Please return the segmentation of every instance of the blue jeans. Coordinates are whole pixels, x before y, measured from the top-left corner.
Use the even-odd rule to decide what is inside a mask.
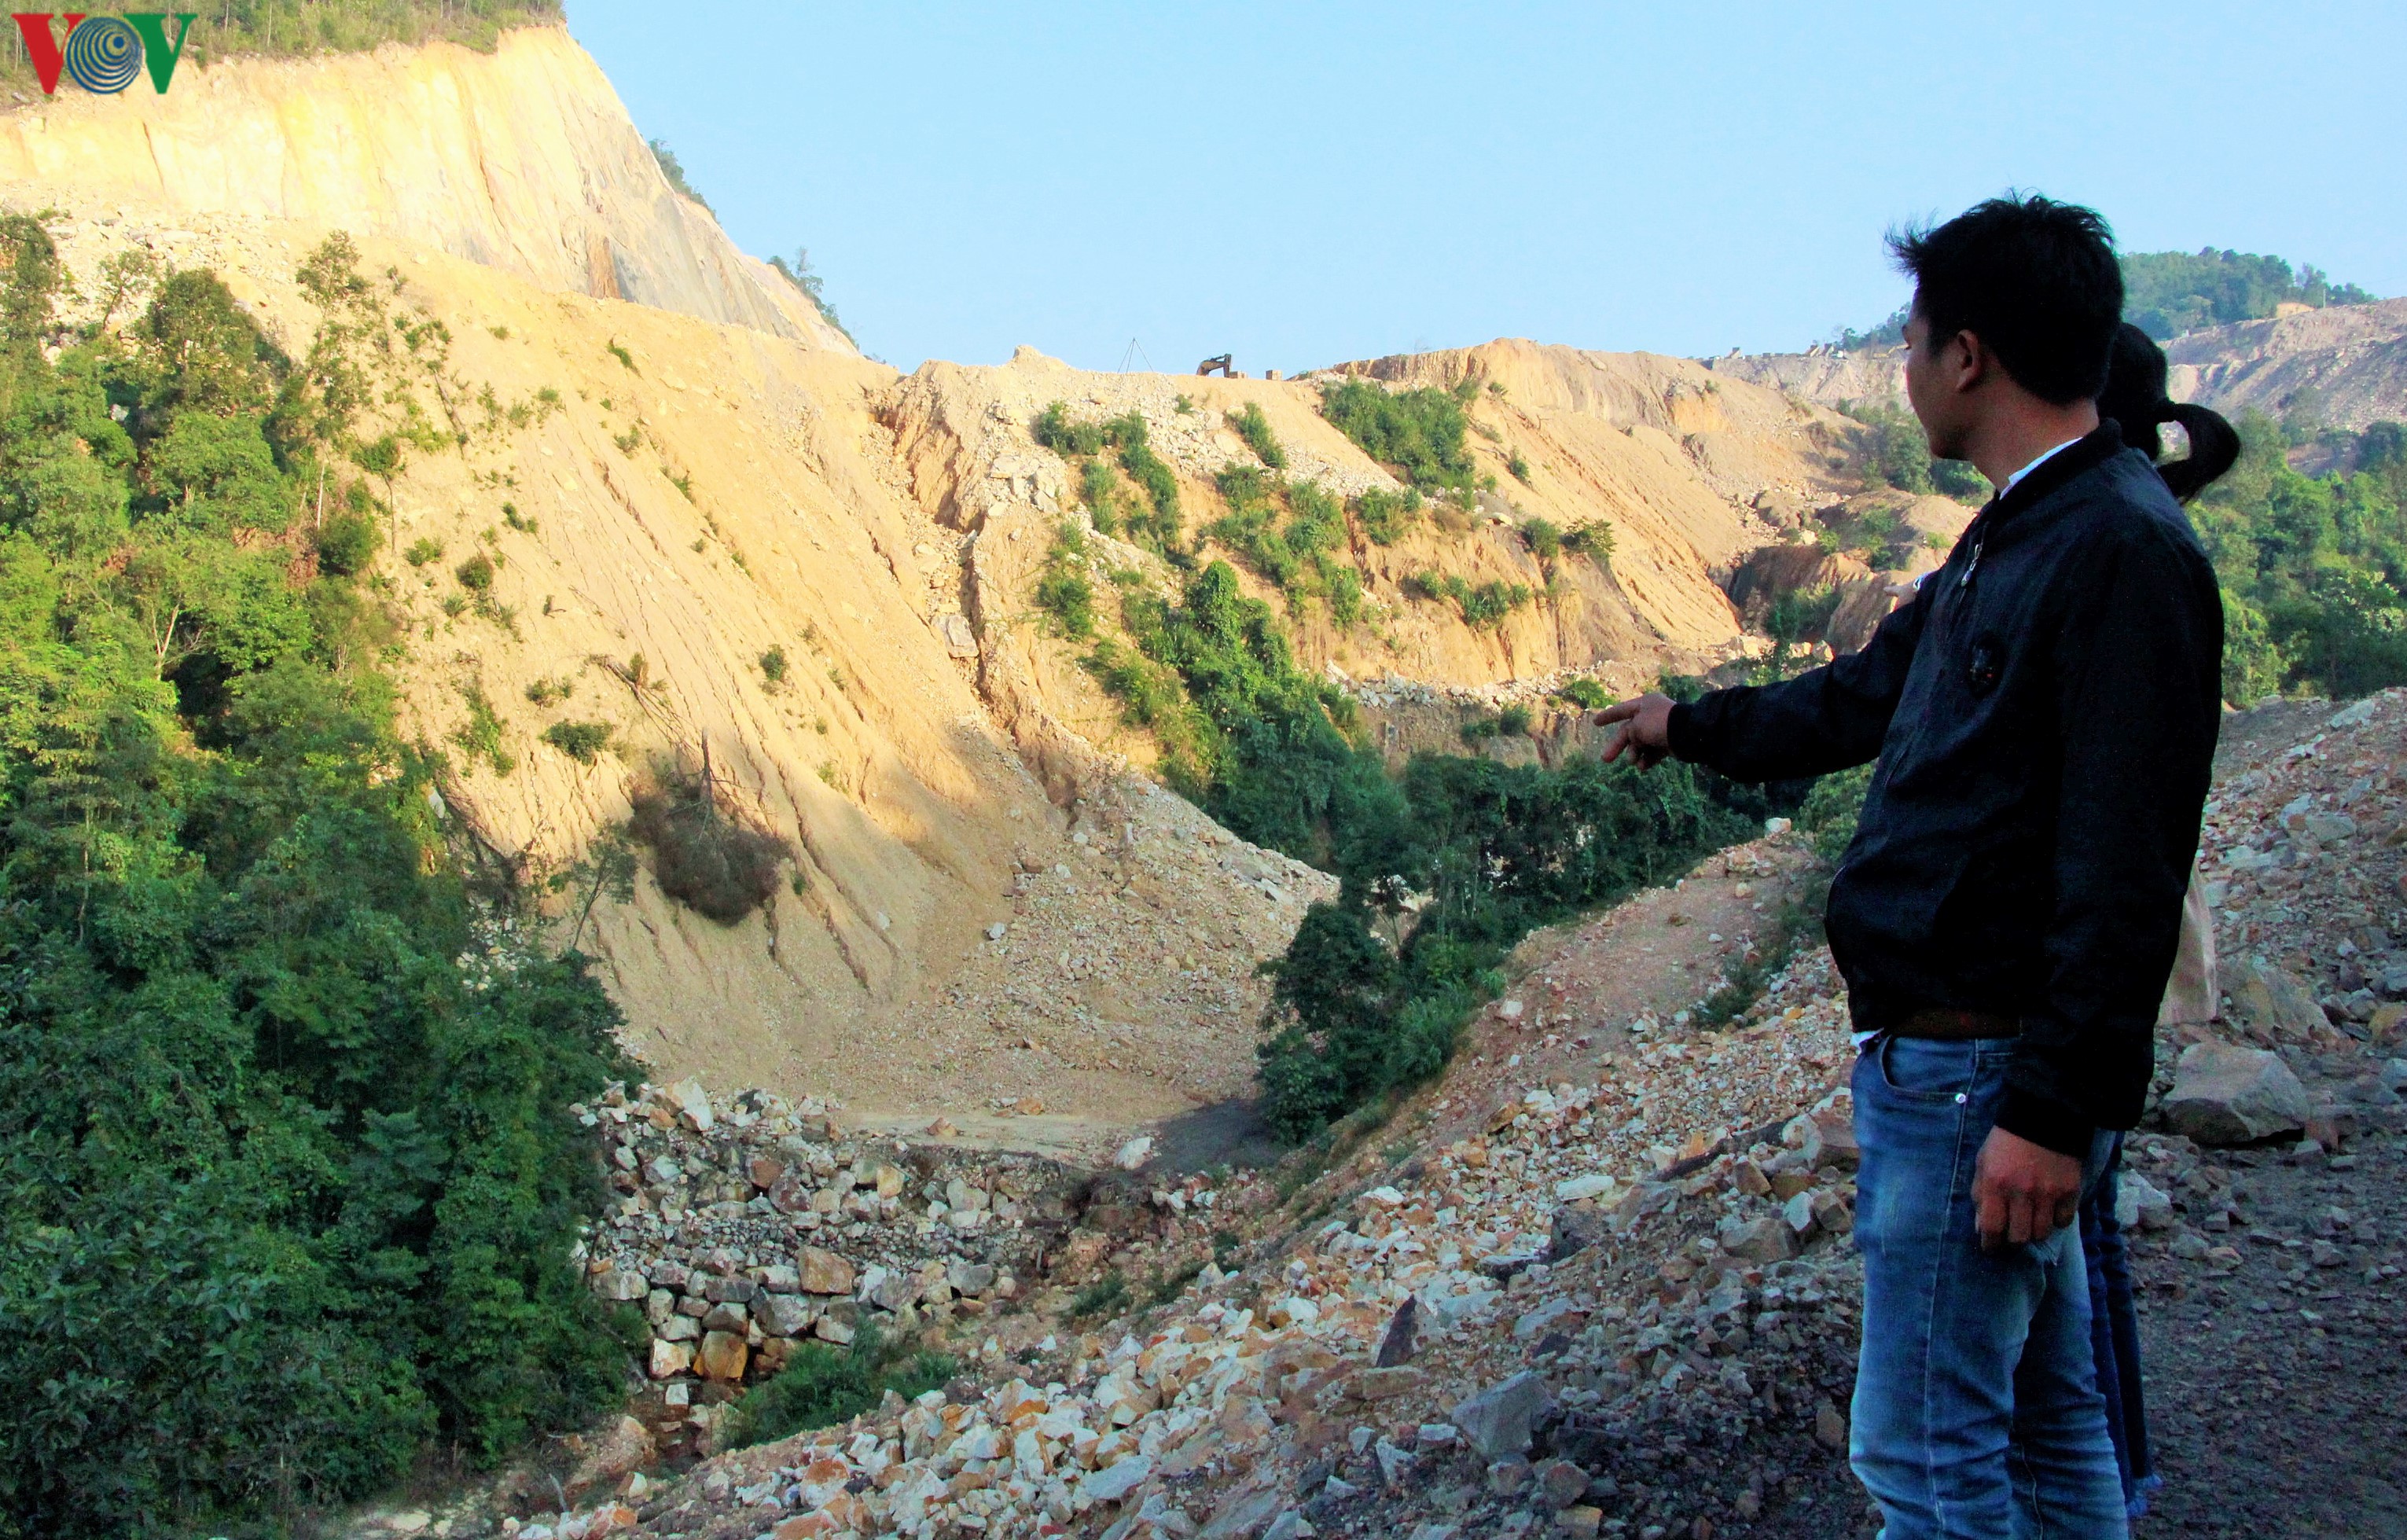
[[[2125,1540],[2127,1510],[2095,1371],[2087,1269],[2077,1226],[2059,1231],[2044,1241],[1984,1254],[1975,1233],[1972,1190],[1977,1155],[1992,1127],[2013,1044],[2003,1040],[1949,1042],[1881,1036],[1869,1042],[1853,1071],[1855,1119],[1861,1157],[1855,1237],[1866,1268],[1863,1341],[1851,1421],[1851,1463],[1886,1518],[1883,1540]]]

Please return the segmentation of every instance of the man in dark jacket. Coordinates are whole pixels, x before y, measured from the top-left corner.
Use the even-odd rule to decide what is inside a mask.
[[[1826,927],[1862,1045],[1853,1084],[1861,1168],[1857,1234],[1866,1265],[1866,1308],[1850,1452],[1894,1540],[1944,1536],[2125,1535],[2124,1507],[2094,1375],[2075,1202],[2107,1136],[2139,1118],[2152,1069],[2153,1024],[2172,965],[2219,718],[2221,615],[2216,581],[2184,514],[2150,464],[2095,411],[2123,294],[2108,231],[2091,211],[2035,197],[1999,199],[1891,244],[1917,288],[1907,328],[1907,393],[1935,456],[1969,460],[1999,489],[1948,558],[1860,651],[1776,686],[1719,691],[1684,706],[1654,694],[1610,707],[1598,720],[1622,725],[1607,757],[1675,755],[1745,779],[1798,778],[1878,760],[1857,833],[1830,889]]]

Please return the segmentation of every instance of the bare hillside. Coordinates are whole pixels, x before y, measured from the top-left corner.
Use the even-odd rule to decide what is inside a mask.
[[[2360,432],[2376,421],[2407,419],[2407,298],[2363,305],[2292,310],[2289,314],[2190,333],[2165,345],[2172,366],[2168,388],[2174,399],[2199,402],[2232,417],[2251,409],[2280,417],[2297,411],[2315,421]],[[1844,403],[1900,403],[1902,398],[1902,353],[1892,348],[1845,352],[1817,349],[1803,353],[1734,356],[1712,361],[1712,371],[1788,393],[1799,400],[1834,408]]]
[[[176,215],[282,219],[391,237],[516,273],[544,287],[630,301],[805,340],[817,348],[855,350],[786,279],[734,247],[707,212],[674,192],[599,66],[558,27],[506,32],[491,56],[448,43],[292,60],[244,59],[178,73],[173,91],[101,97],[70,91],[0,116],[0,191],[71,188],[97,202],[120,197]]]
[[[110,291],[101,263],[137,247],[175,267],[213,267],[289,357],[304,356],[320,318],[294,275],[320,240],[348,232],[410,343],[408,392],[460,444],[414,451],[378,492],[394,508],[380,572],[407,729],[450,760],[444,810],[491,867],[534,884],[573,875],[650,780],[699,776],[792,853],[766,905],[729,926],[668,898],[646,868],[626,904],[600,895],[579,932],[658,1073],[838,1099],[862,1119],[1012,1116],[1015,1141],[1065,1148],[1244,1092],[1250,1079],[1261,959],[1277,953],[1327,878],[1238,841],[1146,777],[1153,749],[1033,611],[1033,584],[1072,502],[1060,459],[1033,444],[1031,421],[1055,399],[1082,416],[1139,412],[1202,526],[1215,515],[1214,473],[1252,458],[1229,416],[1258,405],[1298,476],[1342,498],[1396,484],[1317,413],[1320,384],[1081,373],[1029,349],[997,369],[931,364],[907,379],[855,352],[783,278],[736,250],[703,208],[675,194],[594,64],[557,29],[530,29],[486,56],[448,45],[302,61],[237,61],[183,77],[170,95],[36,102],[0,120],[0,199],[46,209],[92,320]],[[1474,383],[1473,455],[1499,490],[1382,545],[1357,542],[1367,618],[1341,628],[1312,606],[1286,612],[1302,661],[1387,703],[1431,700],[1415,732],[1443,741],[1450,690],[1536,689],[1569,671],[1634,686],[1663,667],[1703,668],[1747,647],[1723,582],[1782,527],[1762,506],[1820,497],[1847,430],[1832,417],[1683,361],[1506,343],[1345,368],[1398,385]],[[1542,560],[1518,532],[1529,520],[1612,529],[1610,560]],[[1415,586],[1439,577],[1535,594],[1489,625]],[[1147,551],[1101,541],[1098,559],[1173,592],[1180,577]],[[572,928],[589,887],[548,901]]]

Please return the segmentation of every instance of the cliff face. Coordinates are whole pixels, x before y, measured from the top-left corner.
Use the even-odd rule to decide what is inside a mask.
[[[449,44],[292,61],[246,60],[180,72],[165,95],[142,88],[107,98],[68,91],[0,117],[0,192],[73,189],[100,200],[122,198],[173,212],[288,220],[398,239],[512,272],[546,288],[631,301],[849,352],[853,348],[775,270],[737,250],[707,214],[672,191],[605,77],[562,28],[507,32],[491,56]]]

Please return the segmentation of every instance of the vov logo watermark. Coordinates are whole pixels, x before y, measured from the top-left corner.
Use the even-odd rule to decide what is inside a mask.
[[[146,64],[156,93],[166,93],[197,13],[130,13],[118,17],[68,13],[12,13],[42,92],[54,95],[63,73],[90,93],[113,94],[123,92]],[[64,23],[64,36],[53,29],[54,20]],[[177,23],[173,42],[168,38],[168,22]]]

